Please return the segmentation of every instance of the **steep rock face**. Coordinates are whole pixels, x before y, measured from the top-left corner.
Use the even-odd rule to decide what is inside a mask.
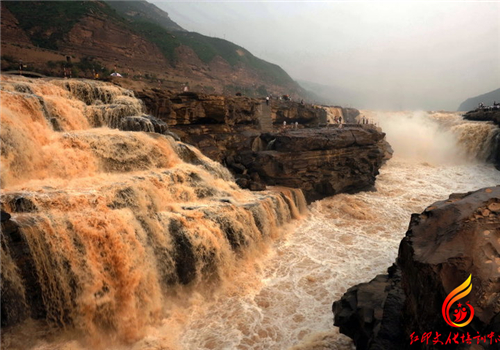
[[[157,47],[150,42],[120,25],[101,16],[91,15],[86,17],[76,24],[67,35],[67,40],[61,43],[61,51],[76,56],[85,56],[98,57],[105,62],[119,62],[119,65],[124,69],[123,73],[140,72],[141,68],[137,69],[136,67],[143,67],[145,58],[143,54],[147,52],[147,60],[150,71],[158,71],[168,66],[168,62]]]
[[[380,275],[370,282],[353,287],[340,299],[333,304],[335,325],[340,327],[341,332],[353,338],[358,349],[409,349],[412,335],[420,337],[426,332],[440,333],[443,344],[450,333],[462,335],[483,336],[500,331],[500,288],[499,267],[500,246],[498,242],[500,231],[500,186],[464,194],[454,194],[447,200],[434,203],[421,214],[413,214],[406,236],[401,242],[396,265],[390,268],[387,275]],[[469,301],[475,311],[474,318],[468,326],[461,328],[450,327],[444,321],[441,309],[447,295],[464,282],[472,274],[472,290],[461,302]],[[447,346],[433,346],[432,340],[427,344],[418,340],[410,348],[428,349],[449,348],[499,349],[499,344],[489,345],[489,341],[477,343],[473,340],[474,347],[453,342]]]
[[[230,126],[231,127],[239,124],[258,126],[260,107],[260,101],[244,97],[231,97],[190,92],[185,92],[178,94],[159,89],[146,90],[136,91],[136,96],[144,102],[148,111],[158,118],[164,121],[171,127],[179,127],[185,125],[200,125],[204,124],[211,125],[217,124]]]
[[[257,152],[249,152],[241,155],[241,162],[245,167],[254,169],[266,184],[302,188],[309,202],[315,200],[343,192],[351,193],[367,189],[374,185],[376,175],[384,159],[384,134],[374,129],[366,129],[355,127],[347,127],[342,129],[309,129],[293,130],[283,133],[265,133],[260,136],[265,150]]]
[[[301,125],[312,126],[316,127],[320,124],[325,124],[327,120],[327,113],[325,109],[308,104],[303,104],[291,101],[281,101],[271,100],[271,118],[274,125],[282,125],[284,121],[289,124],[293,122],[297,122]]]

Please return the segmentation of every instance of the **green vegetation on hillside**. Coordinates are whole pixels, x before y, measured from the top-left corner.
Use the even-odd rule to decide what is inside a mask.
[[[171,20],[167,13],[154,5],[144,0],[134,1],[115,1],[105,0],[106,3],[114,9],[121,15],[126,18],[136,21],[147,21],[158,24],[166,30],[175,31],[183,31],[184,29],[178,25],[178,24]]]
[[[15,16],[19,23],[19,25],[28,35],[33,44],[42,48],[58,50],[58,41],[62,40],[64,35],[68,33],[79,20],[86,15],[92,12],[102,12],[116,19],[119,19],[115,12],[110,8],[102,3],[93,1],[33,1],[29,2],[23,1],[3,1],[8,10]]]
[[[212,61],[218,55],[233,66],[240,64],[253,68],[262,72],[265,76],[270,77],[272,82],[278,84],[285,84],[293,81],[286,72],[278,66],[257,58],[245,49],[226,40],[218,38],[208,37],[195,32],[177,32],[176,36],[182,44],[192,48],[197,55],[203,62],[208,63]]]
[[[167,31],[158,24],[142,20],[136,20],[138,21],[131,22],[130,26],[133,31],[141,35],[151,42],[155,44],[159,48],[162,53],[170,62],[174,62],[176,58],[175,55],[175,49],[181,44],[175,35]]]
[[[172,62],[175,62],[175,50],[178,46],[183,45],[190,47],[203,62],[208,64],[217,56],[219,56],[233,66],[241,64],[260,71],[274,83],[279,84],[284,84],[291,83],[292,80],[285,71],[278,66],[267,62],[256,57],[243,48],[223,39],[210,37],[194,32],[186,32],[168,17],[168,14],[155,6],[144,1],[105,1],[119,13],[129,20],[132,28],[139,33],[158,46],[166,58]],[[176,27],[180,28],[183,31],[178,31]]]
[[[292,80],[285,71],[278,66],[257,58],[245,49],[226,40],[206,36],[193,32],[187,32],[169,19],[168,14],[162,11],[152,4],[142,1],[118,1],[113,3],[100,1],[4,1],[6,7],[17,19],[21,28],[26,32],[33,44],[45,49],[58,50],[59,44],[79,20],[90,14],[102,17],[117,24],[134,33],[140,35],[157,46],[165,57],[173,64],[178,60],[175,49],[183,44],[192,49],[203,63],[209,63],[218,55],[232,66],[240,65],[257,71],[262,78],[270,83],[281,85],[294,84]],[[172,24],[171,28],[179,27],[182,31],[166,30],[170,20]]]

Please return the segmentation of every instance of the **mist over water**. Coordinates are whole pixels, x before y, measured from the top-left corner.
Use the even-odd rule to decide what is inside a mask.
[[[463,119],[460,112],[426,112],[422,111],[410,112],[391,112],[361,111],[360,119],[363,115],[370,120],[377,123],[387,135],[387,139],[395,151],[396,156],[410,160],[421,161],[439,165],[456,164],[466,164],[485,161],[487,157],[491,138],[500,130],[491,123],[468,121]]]

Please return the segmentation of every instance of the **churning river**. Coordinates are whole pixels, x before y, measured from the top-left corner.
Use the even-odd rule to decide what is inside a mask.
[[[340,298],[350,286],[371,280],[377,274],[383,273],[395,261],[400,240],[404,237],[411,213],[420,212],[435,201],[445,199],[452,193],[471,191],[482,187],[500,184],[500,172],[481,161],[485,156],[491,137],[497,132],[492,125],[464,121],[456,113],[372,113],[366,111],[365,116],[381,126],[394,150],[394,156],[381,170],[376,182],[376,191],[359,193],[354,195],[342,194],[313,203],[309,208],[310,214],[295,226],[288,226],[289,234],[277,244],[271,254],[250,271],[243,271],[228,283],[227,290],[210,301],[204,301],[191,308],[189,316],[183,322],[179,338],[180,348],[187,349],[352,349],[351,342],[333,327],[332,302]],[[160,330],[147,341],[154,345],[168,330],[170,325]]]

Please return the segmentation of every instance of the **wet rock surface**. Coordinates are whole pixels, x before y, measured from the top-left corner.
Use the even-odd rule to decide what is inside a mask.
[[[341,332],[354,339],[357,349],[442,349],[472,348],[477,349],[499,349],[499,343],[484,342],[458,345],[454,342],[444,346],[418,341],[411,345],[411,334],[421,336],[426,332],[440,333],[443,344],[450,333],[459,333],[459,337],[468,333],[473,337],[479,334],[483,336],[500,331],[500,279],[499,275],[500,253],[500,185],[465,194],[454,194],[447,200],[434,203],[421,214],[413,214],[405,238],[401,241],[397,263],[388,270],[388,274],[377,276],[373,281],[350,288],[341,299],[333,304],[334,324],[339,327]],[[464,282],[472,273],[472,292],[462,300],[469,300],[475,311],[474,318],[470,324],[462,328],[451,327],[444,322],[441,309],[447,295]]]

